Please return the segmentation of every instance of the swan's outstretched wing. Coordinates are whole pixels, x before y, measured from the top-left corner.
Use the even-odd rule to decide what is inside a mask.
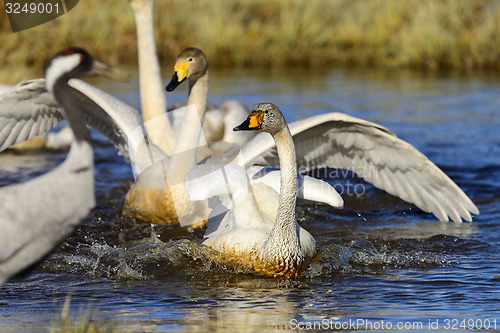
[[[32,138],[45,133],[54,127],[63,117],[59,106],[52,96],[46,89],[44,78],[24,82],[10,90],[0,96],[0,151],[10,146]],[[135,128],[141,124],[140,117],[136,111],[111,96],[84,82],[73,78],[69,84],[75,89],[71,90],[73,99],[80,105],[88,125],[95,128],[112,141],[126,157],[128,151],[126,131],[130,128]],[[117,112],[122,113],[117,116]]]
[[[44,79],[37,79],[30,81],[24,82],[0,95],[0,151],[4,150],[10,146],[32,138],[38,135],[44,134],[56,125],[63,118],[58,105],[51,95],[47,92]]]
[[[432,162],[410,144],[396,137],[394,133],[379,125],[339,113],[329,113],[294,122],[289,125],[296,146],[298,169],[302,173],[324,166],[351,170],[367,181],[395,196],[412,203],[424,211],[433,213],[440,221],[452,220],[458,222],[472,220],[471,213],[478,214],[478,209],[457,185]],[[278,166],[277,156],[272,139],[267,136],[259,134],[242,149],[243,160],[239,164],[246,166],[254,164]]]
[[[0,152],[12,145],[45,133],[55,126],[59,121],[63,119],[60,108],[52,96],[46,89],[44,79],[36,79],[22,83],[18,86],[0,95]],[[87,124],[100,132],[110,140],[120,150],[120,154],[127,158],[129,157],[131,146],[134,151],[145,141],[146,133],[140,129],[143,127],[142,119],[138,111],[103,91],[83,81],[76,79],[70,79],[69,84],[72,88],[72,97],[80,106]],[[161,155],[158,150],[153,147],[153,155]],[[157,156],[156,160],[161,159]]]

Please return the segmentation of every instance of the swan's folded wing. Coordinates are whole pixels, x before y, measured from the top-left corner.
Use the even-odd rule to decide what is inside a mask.
[[[63,118],[59,106],[53,98],[51,94],[46,91],[44,79],[37,79],[24,82],[0,95],[0,152],[6,149],[10,146],[33,138],[38,135],[44,134],[51,129]]]
[[[367,181],[395,196],[412,203],[424,211],[433,213],[440,221],[452,220],[458,222],[472,220],[471,213],[478,214],[478,209],[459,187],[431,161],[410,144],[398,138],[389,130],[376,124],[338,113],[330,113],[289,124],[296,147],[298,168],[301,173],[325,166],[351,170]],[[260,164],[274,166],[278,165],[276,152],[273,143],[266,140],[264,136],[257,135],[243,150],[243,165]]]

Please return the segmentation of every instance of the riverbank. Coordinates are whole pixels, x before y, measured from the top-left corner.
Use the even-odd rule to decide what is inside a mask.
[[[330,67],[337,66],[408,67],[429,70],[453,69],[462,70],[486,69],[500,71],[500,5],[490,0],[396,1],[367,0],[363,1],[337,0],[297,1],[279,0],[250,0],[243,2],[222,0],[202,1],[162,0],[155,3],[155,22],[158,50],[162,63],[171,64],[176,55],[186,46],[197,46],[205,51],[212,67]],[[2,62],[0,81],[7,83],[33,73],[40,75],[43,60],[69,45],[84,46],[97,56],[113,64],[134,65],[137,61],[135,25],[132,12],[127,2],[123,0],[98,1],[88,0],[78,4],[75,8],[58,19],[28,30],[12,34],[4,7],[0,11],[0,58]],[[12,74],[12,67],[28,73]]]

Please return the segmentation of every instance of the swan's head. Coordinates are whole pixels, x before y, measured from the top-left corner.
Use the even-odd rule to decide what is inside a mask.
[[[277,106],[271,103],[260,103],[253,107],[252,111],[247,118],[242,124],[238,126],[233,129],[235,131],[260,131],[267,132],[273,134],[278,132],[287,126],[284,117],[281,112]]]
[[[199,49],[192,47],[190,47],[183,50],[179,55],[175,64],[174,69],[174,73],[170,82],[165,89],[168,91],[172,91],[185,80],[197,80],[201,77],[207,72],[208,68],[208,62],[206,57],[204,53]]]

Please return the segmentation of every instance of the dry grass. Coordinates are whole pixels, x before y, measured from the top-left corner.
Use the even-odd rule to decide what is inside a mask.
[[[242,66],[271,66],[276,67],[299,66],[315,67],[334,66],[390,66],[432,69],[500,69],[500,5],[495,0],[359,0],[248,0],[244,1],[228,0],[162,0],[155,3],[155,20],[158,48],[162,61],[170,63],[182,48],[189,46],[201,47],[210,58],[211,66],[221,67]],[[79,45],[91,50],[93,54],[112,63],[135,64],[137,57],[135,28],[132,12],[126,0],[86,0],[62,17],[38,27],[12,35],[5,12],[0,6],[0,57],[4,68],[36,66],[39,75],[42,60],[68,45]],[[0,81],[11,81],[10,77],[0,74]]]

